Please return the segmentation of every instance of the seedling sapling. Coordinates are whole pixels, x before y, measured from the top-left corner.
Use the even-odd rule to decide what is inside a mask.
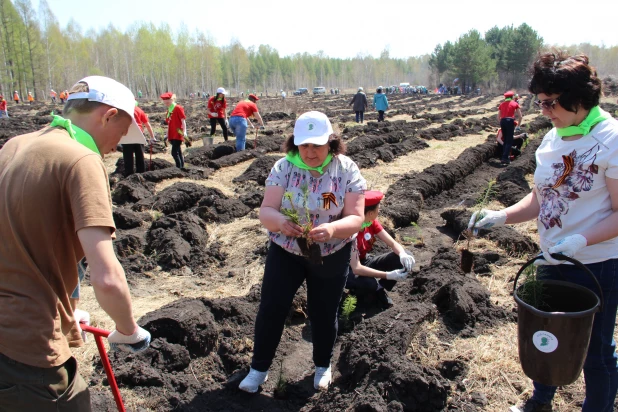
[[[471,230],[467,229],[462,232],[462,234],[467,240],[466,249],[465,247],[462,251],[461,269],[466,273],[471,273],[474,259],[474,254],[470,250],[470,241],[478,235],[478,229]],[[481,213],[481,211],[489,202],[495,194],[495,187],[496,181],[491,179],[488,183],[481,196],[477,200],[475,210],[477,213],[474,223],[475,224],[484,217]]]
[[[319,245],[312,240],[309,236],[309,232],[314,228],[313,223],[309,212],[308,205],[309,188],[307,184],[303,184],[300,188],[302,193],[301,206],[304,211],[305,212],[301,214],[297,208],[295,208],[293,201],[293,193],[285,191],[283,198],[288,200],[291,204],[291,208],[281,208],[281,213],[289,220],[302,228],[302,235],[297,240],[299,246],[304,256],[308,258],[311,263],[318,264],[322,264],[322,260],[321,251]]]

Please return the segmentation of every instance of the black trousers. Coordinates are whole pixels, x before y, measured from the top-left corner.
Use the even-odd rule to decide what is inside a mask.
[[[363,123],[364,119],[364,111],[355,111],[355,118],[357,123]]]
[[[513,118],[501,118],[500,125],[504,142],[503,147],[502,161],[509,161],[510,152],[513,145],[514,132],[515,126]]]
[[[227,141],[228,139],[228,130],[224,118],[211,118],[209,119],[211,128],[210,132],[210,136],[214,136],[216,129],[216,125],[218,122],[221,127],[223,132],[224,140]]]
[[[170,140],[170,143],[172,147],[171,153],[175,161],[176,167],[180,168],[184,168],[184,160],[181,147],[182,147],[182,141],[180,140]]]
[[[139,173],[143,173],[145,170],[144,152],[143,149],[144,145],[138,144],[123,144],[122,147],[123,151],[124,167],[124,176],[126,177],[136,172]],[[135,171],[134,170],[134,155],[135,157]]]
[[[378,110],[378,122],[383,121],[384,121],[384,113],[386,113],[382,110]]]
[[[310,318],[313,347],[313,362],[318,367],[329,367],[338,331],[338,310],[348,274],[351,251],[351,242],[332,255],[324,256],[322,265],[311,264],[306,258],[292,254],[272,242],[267,257],[261,291],[261,300],[255,324],[254,350],[252,364],[253,369],[264,372],[270,367],[283,332],[285,321],[298,288],[306,281],[307,289],[308,314]]]
[[[386,290],[391,291],[397,282],[393,280],[381,279],[365,276],[355,276],[350,269],[346,284],[346,289],[357,289],[375,292],[380,284]],[[398,255],[393,252],[369,257],[360,263],[364,266],[377,270],[386,272],[403,268]]]

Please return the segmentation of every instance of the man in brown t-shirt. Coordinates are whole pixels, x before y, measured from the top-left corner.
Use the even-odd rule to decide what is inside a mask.
[[[0,295],[0,411],[40,411],[50,409],[68,411],[89,411],[90,404],[87,386],[77,371],[77,364],[70,352],[67,335],[75,325],[74,310],[69,297],[78,284],[77,263],[85,256],[90,266],[90,279],[98,302],[115,322],[116,328],[108,338],[111,347],[135,352],[145,349],[150,341],[150,334],[138,326],[133,319],[130,296],[124,272],[115,255],[112,245],[112,237],[115,229],[107,174],[101,156],[114,150],[121,139],[125,143],[143,143],[144,139],[133,118],[134,99],[130,89],[111,79],[92,75],[77,83],[72,89],[64,110],[66,119],[56,116],[50,126],[37,132],[11,138],[0,151]]]

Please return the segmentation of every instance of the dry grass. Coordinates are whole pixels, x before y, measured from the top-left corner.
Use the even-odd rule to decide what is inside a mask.
[[[483,143],[487,137],[487,133],[476,135],[458,136],[448,141],[441,141],[431,140],[427,141],[430,147],[425,149],[413,152],[407,155],[396,158],[393,162],[387,163],[378,160],[378,165],[372,168],[363,170],[363,175],[367,181],[368,188],[372,190],[378,190],[386,192],[389,186],[401,177],[403,174],[411,172],[419,172],[434,164],[443,164],[458,157],[465,149]]]

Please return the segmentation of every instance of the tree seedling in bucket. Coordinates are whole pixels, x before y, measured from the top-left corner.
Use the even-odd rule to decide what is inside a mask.
[[[536,270],[534,266],[528,266],[523,273],[524,277],[524,281],[518,289],[517,293],[521,300],[527,304],[537,309],[542,310],[548,309],[548,306],[545,300],[543,283],[536,278]]]
[[[291,204],[291,208],[281,208],[281,213],[292,222],[296,224],[302,228],[303,234],[297,240],[299,247],[306,258],[313,264],[322,264],[321,250],[318,244],[313,241],[309,236],[309,232],[313,229],[313,224],[309,210],[307,207],[308,203],[309,189],[307,184],[305,184],[300,187],[302,194],[302,209],[304,209],[304,214],[299,213],[299,210],[294,207],[293,196],[292,192],[285,192],[283,198],[288,200]]]
[[[462,249],[461,269],[466,273],[471,273],[474,259],[474,255],[470,250],[470,241],[478,235],[478,229],[470,230],[466,229],[461,234],[467,239],[466,248]],[[483,218],[483,216],[480,212],[489,202],[495,193],[494,187],[496,183],[495,179],[488,182],[486,187],[476,203],[475,210],[478,213],[474,224]]]

